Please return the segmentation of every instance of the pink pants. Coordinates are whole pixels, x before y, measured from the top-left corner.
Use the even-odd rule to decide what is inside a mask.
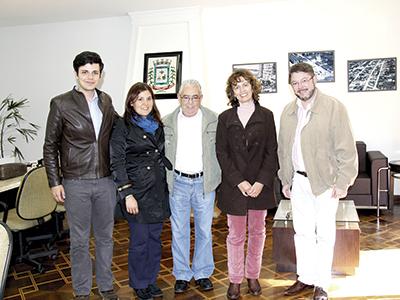
[[[242,282],[244,276],[248,279],[258,279],[260,274],[265,237],[265,219],[267,215],[267,210],[248,210],[247,216],[243,216],[227,215],[228,226],[229,228],[227,239],[228,265],[228,274],[230,282],[238,284]],[[246,227],[248,227],[248,243],[246,261],[244,261],[244,248],[246,237]]]

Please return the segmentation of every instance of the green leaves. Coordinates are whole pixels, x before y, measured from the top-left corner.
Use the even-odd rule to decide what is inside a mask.
[[[12,145],[12,150],[13,155],[21,160],[25,158],[17,145],[17,136],[22,137],[25,141],[27,143],[34,140],[37,135],[38,130],[41,126],[26,121],[22,115],[21,110],[22,109],[28,106],[29,101],[26,97],[20,100],[16,100],[10,95],[1,101],[0,106],[0,157],[3,158],[5,154],[5,141]]]

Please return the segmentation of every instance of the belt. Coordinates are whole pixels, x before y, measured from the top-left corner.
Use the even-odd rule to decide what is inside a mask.
[[[202,172],[191,174],[184,173],[180,171],[176,170],[174,170],[175,173],[181,176],[193,179],[194,178],[198,178],[203,176],[203,172]]]
[[[304,177],[308,177],[307,172],[303,171],[296,171],[296,173],[297,173],[304,176]]]

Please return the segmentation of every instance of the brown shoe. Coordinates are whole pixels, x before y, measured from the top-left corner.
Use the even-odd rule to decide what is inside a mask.
[[[258,296],[262,294],[262,290],[260,285],[258,279],[247,279],[248,285],[248,291],[251,295],[256,296]]]
[[[314,291],[313,300],[328,300],[328,296],[326,292],[320,287],[316,286]]]
[[[309,285],[302,282],[298,280],[296,280],[296,282],[291,286],[287,289],[285,290],[284,295],[287,296],[291,296],[299,293],[306,289],[310,289],[314,287],[313,285]]]
[[[227,293],[227,298],[233,300],[235,300],[239,298],[240,296],[240,284],[232,283],[230,283]]]

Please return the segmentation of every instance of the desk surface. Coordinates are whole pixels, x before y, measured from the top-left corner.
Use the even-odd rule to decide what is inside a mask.
[[[359,222],[359,218],[353,200],[339,200],[339,203],[336,216],[336,222]],[[279,204],[278,208],[274,217],[274,221],[291,221],[292,219],[291,208],[291,204],[290,200],[281,200]]]
[[[0,180],[0,193],[3,192],[16,188],[18,188],[21,182],[24,177],[24,175],[20,175],[22,176],[15,177],[8,179],[4,180]]]

